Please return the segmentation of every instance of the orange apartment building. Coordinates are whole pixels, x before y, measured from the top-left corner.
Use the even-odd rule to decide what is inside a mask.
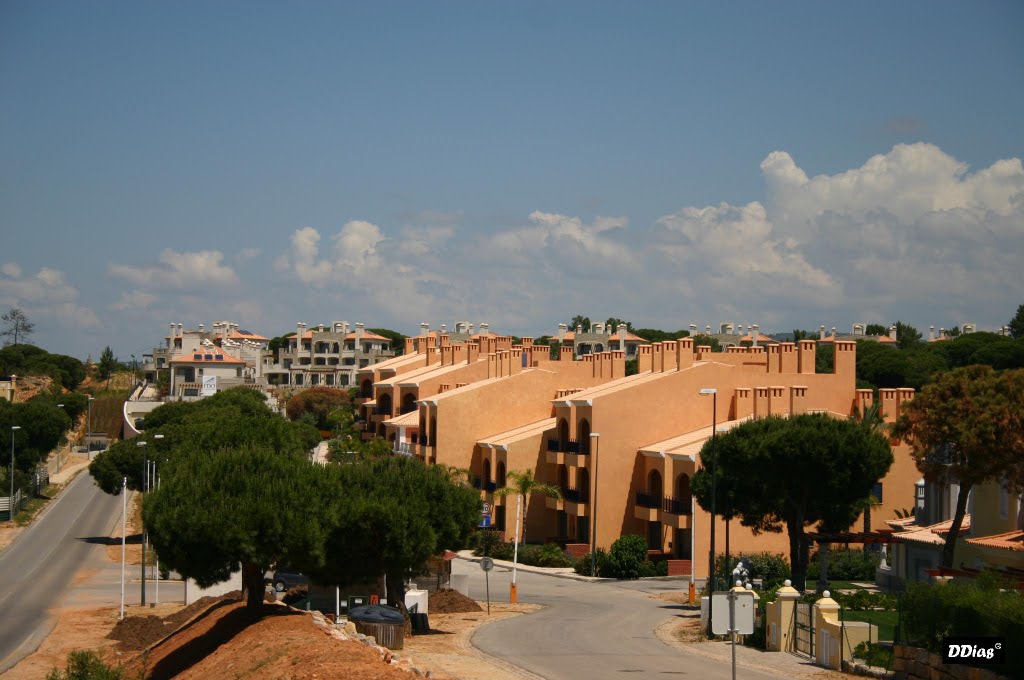
[[[530,337],[514,347],[510,336],[489,335],[454,344],[443,334],[428,333],[407,340],[406,354],[359,371],[361,411],[371,433],[394,442],[394,450],[433,463],[468,470],[483,499],[492,507],[493,525],[511,539],[515,523],[506,517],[505,505],[516,501],[493,495],[511,471],[533,470],[538,479],[560,487],[562,499],[530,497],[524,539],[531,542],[558,541],[577,553],[587,551],[596,526],[596,544],[605,550],[622,534],[644,535],[652,552],[674,560],[674,573],[705,577],[710,536],[709,515],[693,502],[688,484],[699,464],[699,451],[715,430],[722,432],[749,418],[821,411],[844,419],[872,405],[872,391],[855,389],[856,342],[835,339],[834,373],[815,373],[816,340],[728,348],[721,354],[694,345],[691,338],[638,346],[639,373],[626,377],[624,351],[591,353],[574,362],[572,345],[563,345],[558,360],[550,360],[549,347],[533,346]],[[915,482],[921,477],[904,445],[894,442],[895,463],[874,493],[879,502],[871,508],[873,527],[914,505]],[[789,554],[786,534],[757,535],[733,521],[730,531],[731,553],[765,550]],[[884,420],[894,421],[901,404],[915,394],[909,389],[879,391]],[[725,552],[725,522],[717,519],[716,548]],[[714,396],[701,396],[701,391],[715,390]]]
[[[438,395],[420,405],[420,419],[429,422],[426,461],[466,468],[479,478],[482,498],[498,508],[502,503],[492,492],[503,485],[506,471],[532,469],[538,478],[561,488],[563,499],[531,497],[525,539],[532,542],[559,541],[581,552],[587,550],[596,521],[596,545],[606,549],[622,534],[644,535],[653,553],[677,559],[675,572],[705,576],[709,546],[709,514],[694,504],[688,483],[699,464],[699,452],[715,427],[721,432],[749,418],[823,411],[844,418],[871,405],[872,391],[855,389],[855,342],[836,341],[835,373],[815,374],[815,341],[732,348],[713,355],[708,347],[694,348],[691,338],[639,347],[639,373],[628,377],[615,369],[622,353],[591,354],[576,364],[591,364],[592,386],[554,380],[545,387],[560,389],[541,409],[525,396],[516,381],[485,382]],[[877,490],[880,502],[872,510],[876,523],[913,504],[914,484],[919,475],[905,447],[897,446],[894,465]],[[753,535],[736,521],[731,527],[731,552],[767,550],[789,554],[786,534]],[[895,419],[900,401],[912,398],[913,390],[882,390],[881,397],[886,420]],[[724,551],[725,524],[717,520],[717,546]],[[510,537],[515,527],[496,518]],[[527,412],[538,417],[518,417],[512,410]],[[716,389],[715,396],[701,396],[701,390]]]

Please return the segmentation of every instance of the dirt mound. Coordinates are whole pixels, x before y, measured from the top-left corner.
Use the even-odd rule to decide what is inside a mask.
[[[174,630],[173,626],[165,622],[161,617],[151,616],[129,616],[118,622],[112,631],[106,636],[110,639],[116,640],[121,643],[121,648],[125,650],[141,650],[162,638]]]
[[[430,614],[440,614],[455,613],[476,612],[483,611],[478,603],[470,598],[454,590],[445,589],[429,594],[428,609]]]
[[[216,605],[232,602],[238,598],[216,597],[203,597],[192,604],[162,618],[154,615],[142,616],[130,616],[118,622],[106,638],[119,641],[121,651],[139,651],[157,642],[175,631],[191,619]]]
[[[159,680],[167,678],[200,679],[223,676],[228,668],[232,677],[304,680],[315,678],[343,677],[352,680],[408,680],[410,674],[387,665],[375,651],[360,643],[335,639],[314,624],[308,614],[278,606],[265,606],[259,618],[255,619],[246,611],[244,603],[237,602],[209,608],[208,612],[152,648],[145,659],[148,679]],[[142,659],[128,664],[129,674],[141,669]]]

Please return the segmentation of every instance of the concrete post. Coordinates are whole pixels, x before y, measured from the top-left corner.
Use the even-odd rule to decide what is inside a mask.
[[[786,580],[785,585],[777,591],[776,600],[768,604],[766,608],[767,637],[766,644],[768,651],[792,651],[792,637],[794,625],[795,606],[800,597],[800,593],[792,587],[790,581]]]

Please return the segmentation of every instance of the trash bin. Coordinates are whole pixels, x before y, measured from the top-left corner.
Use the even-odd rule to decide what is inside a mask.
[[[378,644],[392,650],[402,650],[404,643],[405,618],[397,608],[381,605],[367,605],[353,608],[348,612],[348,619],[353,622],[358,633],[373,636]]]

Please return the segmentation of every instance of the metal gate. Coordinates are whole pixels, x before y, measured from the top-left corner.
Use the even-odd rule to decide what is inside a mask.
[[[795,607],[793,641],[793,648],[795,653],[802,654],[814,658],[814,623],[812,603],[798,603]]]

